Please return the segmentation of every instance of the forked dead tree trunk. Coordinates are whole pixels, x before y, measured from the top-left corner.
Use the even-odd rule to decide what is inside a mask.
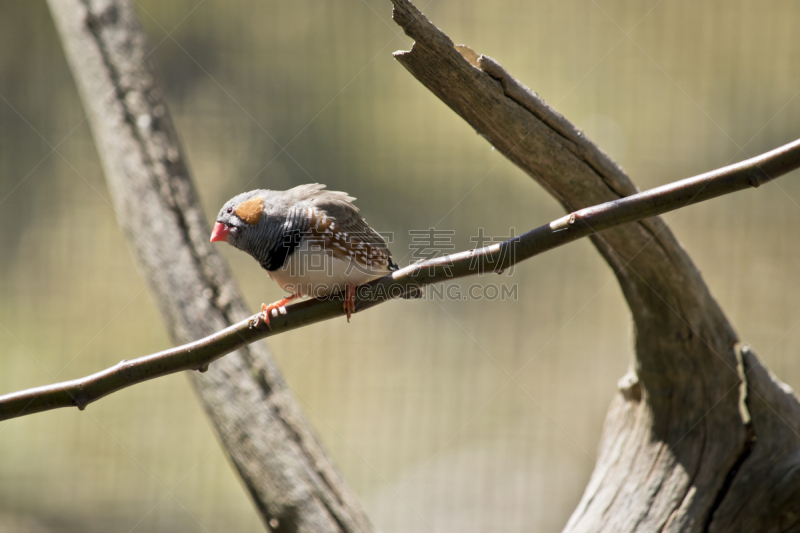
[[[137,19],[130,0],[48,0],[91,125],[119,221],[136,256],[141,271],[160,308],[172,340],[178,344],[202,338],[250,315],[221,257],[209,246],[207,221],[199,203],[153,66],[147,39]],[[215,363],[213,372],[189,374],[226,451],[270,530],[292,532],[342,532],[369,531],[373,530],[355,494],[346,485],[319,444],[263,342],[243,347]]]
[[[751,350],[742,344],[689,257],[660,217],[616,227],[592,237],[593,243],[615,273],[630,308],[635,326],[636,367],[625,377],[607,415],[596,468],[583,497],[564,531],[800,531],[800,403],[790,389],[765,369]],[[638,192],[626,173],[568,121],[489,58],[457,46],[406,0],[393,0],[395,20],[415,42],[411,51],[394,54],[400,63],[501,152],[553,194],[568,212]]]

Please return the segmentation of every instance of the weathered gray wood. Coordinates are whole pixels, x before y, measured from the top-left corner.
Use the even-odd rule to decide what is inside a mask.
[[[564,531],[783,531],[800,529],[800,486],[797,475],[800,459],[797,397],[761,367],[753,353],[738,356],[736,334],[683,248],[660,218],[652,218],[612,229],[592,237],[594,244],[615,273],[631,311],[635,327],[636,366],[623,380],[607,416],[595,472]],[[394,54],[400,63],[489,142],[553,194],[568,212],[633,194],[637,189],[624,171],[555,110],[502,69],[495,61],[464,48],[458,49],[407,0],[393,0],[395,20],[415,42],[411,50]]]
[[[749,386],[747,405],[752,421],[753,433],[756,438],[751,452],[733,479],[727,497],[723,499],[708,530],[719,533],[732,531],[749,532],[755,531],[774,533],[800,530],[800,461],[797,450],[800,439],[800,406],[793,391],[764,367],[753,352],[745,345],[738,345],[737,350],[741,355]]]
[[[173,342],[180,344],[203,337],[246,317],[249,313],[222,260],[209,246],[207,220],[199,204],[149,53],[149,47],[130,0],[48,0],[94,134],[118,218],[164,318]],[[248,346],[213,364],[207,374],[191,373],[191,379],[227,453],[240,474],[266,524],[274,531],[369,531],[373,530],[357,499],[326,456],[279,373],[264,343]]]

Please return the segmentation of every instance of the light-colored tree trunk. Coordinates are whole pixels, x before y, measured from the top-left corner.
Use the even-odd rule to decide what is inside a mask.
[[[206,336],[248,316],[245,305],[221,257],[209,246],[207,219],[201,210],[151,57],[147,39],[137,19],[131,0],[49,0],[49,5],[91,125],[120,224],[137,259],[142,274],[158,304],[173,342],[179,344]],[[269,529],[290,532],[349,532],[373,530],[355,494],[348,488],[318,442],[263,342],[242,348],[213,364],[209,372],[189,375],[226,451]]]

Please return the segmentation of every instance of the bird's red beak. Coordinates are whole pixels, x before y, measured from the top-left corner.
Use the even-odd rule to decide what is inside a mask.
[[[216,222],[212,231],[210,239],[210,242],[222,241],[226,241],[227,236],[230,231],[230,227],[220,222]]]

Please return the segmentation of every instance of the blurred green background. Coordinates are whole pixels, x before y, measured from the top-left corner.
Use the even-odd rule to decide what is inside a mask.
[[[340,318],[271,339],[269,344],[317,432],[381,531],[558,531],[565,524],[593,469],[605,411],[632,357],[630,316],[611,272],[588,242],[579,242],[523,263],[509,276],[468,279],[459,285],[516,284],[518,300],[392,302],[355,317],[349,326]],[[138,5],[209,221],[225,200],[246,189],[289,187],[314,180],[351,193],[374,228],[395,234],[392,249],[401,265],[411,261],[409,230],[452,229],[455,249],[467,249],[481,226],[489,237],[524,231],[563,215],[558,205],[534,182],[507,161],[401,67],[390,54],[412,44],[392,21],[389,0],[140,1]],[[645,189],[744,159],[797,138],[800,112],[800,3],[793,1],[660,1],[628,2],[421,0],[417,5],[455,40],[493,57],[581,128],[627,170],[640,188]],[[75,378],[171,345],[117,224],[87,122],[46,6],[42,0],[0,0],[0,393]],[[90,406],[86,411],[60,410],[0,423],[0,531],[261,531],[262,525],[182,374],[127,389]],[[800,268],[800,184],[795,173],[773,184],[665,215],[735,326],[777,375],[791,386],[800,386],[798,275]],[[250,257],[220,245],[253,309],[280,296],[280,291]]]

